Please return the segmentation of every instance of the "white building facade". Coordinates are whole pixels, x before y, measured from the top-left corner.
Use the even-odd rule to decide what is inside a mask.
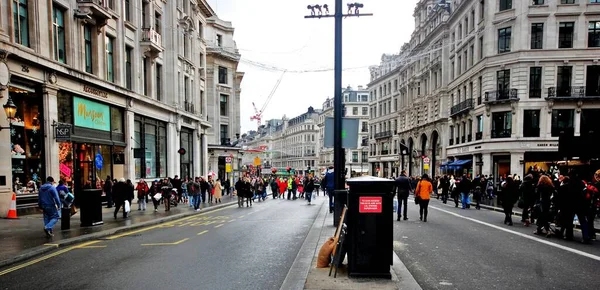
[[[272,138],[273,149],[272,164],[279,170],[284,170],[288,167],[293,168],[297,173],[302,174],[311,170],[315,170],[318,163],[319,144],[318,135],[319,131],[318,126],[318,121],[319,111],[314,109],[313,107],[309,107],[307,112],[288,120],[284,115],[281,125],[277,126]]]
[[[0,73],[3,77],[0,86],[0,101],[4,105],[9,99],[17,105],[16,117],[10,121],[0,116],[0,126],[11,128],[0,132],[0,143],[9,157],[0,159],[0,194],[16,192],[19,207],[37,203],[37,189],[47,175],[66,180],[76,195],[85,187],[100,191],[106,176],[136,180],[140,178],[151,179],[172,176],[195,176],[207,173],[206,135],[211,125],[206,115],[209,100],[205,99],[206,84],[204,28],[209,17],[216,15],[204,0],[180,1],[167,6],[167,1],[90,1],[65,0],[46,1],[21,0],[0,2]]]
[[[358,137],[356,148],[346,149],[345,154],[345,166],[348,176],[358,176],[369,173],[370,165],[368,159],[369,109],[369,91],[360,86],[356,90],[349,86],[343,90],[342,94],[343,98],[343,118],[358,119],[359,124],[357,133]],[[324,147],[325,128],[325,122],[326,118],[334,118],[334,102],[333,98],[327,98],[323,105],[322,110],[318,117],[319,139],[319,159],[318,166],[321,172],[330,166],[333,166],[333,148],[328,148]]]

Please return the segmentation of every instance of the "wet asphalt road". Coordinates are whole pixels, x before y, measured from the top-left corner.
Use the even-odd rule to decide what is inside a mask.
[[[525,227],[519,222],[521,217],[512,217],[515,225],[511,227],[503,225],[504,214],[487,210],[468,209],[464,210],[436,200],[431,201],[427,223],[420,222],[418,208],[410,196],[409,200],[408,221],[394,222],[394,250],[423,289],[600,289],[600,241],[590,245],[580,244],[581,236],[579,232],[575,233],[575,242],[571,242],[533,235],[534,227]]]
[[[317,216],[321,203],[326,200],[322,197],[312,206],[307,206],[304,200],[289,201],[279,199],[256,203],[250,208],[227,207],[223,209],[186,218],[122,236],[118,235],[91,242],[10,273],[0,276],[0,289],[266,289],[279,289],[283,282],[310,228]]]

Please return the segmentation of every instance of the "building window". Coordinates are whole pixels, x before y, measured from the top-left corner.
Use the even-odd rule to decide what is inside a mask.
[[[130,90],[132,89],[132,54],[133,48],[126,45],[125,50],[125,64],[126,84],[126,88]]]
[[[574,22],[561,22],[559,25],[559,48],[571,48],[573,47],[574,27]]]
[[[226,138],[227,140],[229,135],[228,132],[228,126],[226,125],[220,125],[220,137],[223,142]]]
[[[358,107],[353,107],[353,115],[356,116],[359,114]]]
[[[539,137],[540,135],[540,128],[539,124],[540,118],[540,110],[524,110],[523,136],[524,137]]]
[[[581,112],[580,136],[584,136],[592,134],[598,135],[598,125],[600,122],[600,109],[583,109]]]
[[[529,89],[529,98],[541,98],[542,87],[542,67],[532,67],[530,68]]]
[[[127,21],[131,22],[131,0],[126,0],[124,1],[125,15],[125,21]]]
[[[510,88],[510,69],[505,69],[507,70],[503,70],[497,71],[497,86],[498,94],[508,97],[508,93]]]
[[[13,14],[14,38],[15,42],[24,46],[29,47],[30,45],[29,41],[28,20],[28,5],[27,0],[12,0],[13,8]]]
[[[220,115],[223,116],[227,116],[228,114],[228,96],[226,95],[221,94],[220,97]]]
[[[368,107],[362,107],[362,115],[364,116],[368,115]]]
[[[163,100],[162,99],[162,65],[161,65],[157,63],[156,66],[156,99],[159,101]]]
[[[575,0],[561,0],[561,4],[575,4]]]
[[[499,11],[502,11],[512,9],[512,0],[500,0],[499,7]]]
[[[589,21],[588,34],[588,47],[600,47],[600,21],[591,21],[590,23]]]
[[[484,55],[484,47],[483,36],[479,38],[479,60],[483,59]]]
[[[148,178],[167,177],[167,147],[166,124],[152,119],[148,119],[141,116],[136,115],[134,123],[134,133],[132,145],[136,148],[144,148],[145,153],[139,158],[135,158],[135,178]]]
[[[484,132],[483,131],[483,115],[478,115],[476,118],[477,124],[477,128],[475,129],[477,129],[476,133]]]
[[[485,17],[485,0],[480,0],[480,21],[482,21]]]
[[[600,96],[600,66],[596,65],[592,65],[587,67],[586,83],[586,91],[585,89],[586,96]]]
[[[498,30],[498,53],[503,53],[510,52],[511,48],[511,27],[507,27]]]
[[[533,0],[532,4],[535,5],[543,5],[545,1],[543,0]]]
[[[226,67],[219,66],[218,71],[218,76],[219,84],[227,84],[228,82],[228,71]]]
[[[106,40],[106,79],[111,82],[114,82],[114,38],[108,37],[107,35]]]
[[[498,112],[492,113],[492,131],[491,138],[507,138],[511,137],[512,129],[512,114],[509,110],[504,112]]]
[[[474,63],[474,45],[471,45],[470,47],[469,54],[470,52],[469,59],[469,67],[472,67]]]
[[[560,66],[558,67],[557,78],[557,96],[571,96],[571,89],[572,71],[572,67],[570,66]]]
[[[360,152],[362,153],[361,156],[362,154],[361,162],[365,162],[364,163],[368,162],[368,156],[367,152]]]
[[[53,25],[54,55],[54,59],[62,63],[66,63],[66,47],[65,32],[64,15],[64,11],[55,5],[53,5]]]
[[[85,71],[89,73],[93,73],[93,69],[92,62],[93,64],[92,53],[92,27],[89,25],[84,25],[84,35],[85,57]]]
[[[543,36],[544,24],[542,23],[533,23],[531,26],[531,49],[542,49],[543,47]]]
[[[218,47],[222,47],[222,39],[223,39],[222,35],[218,34],[216,36],[216,43]]]
[[[145,96],[148,96],[148,63],[146,58],[144,58],[142,59],[143,71],[143,93]]]
[[[556,109],[552,111],[552,124],[551,133],[552,137],[558,137],[562,132],[570,136],[573,134],[574,122],[574,109]]]
[[[353,153],[352,151],[352,161],[353,163],[357,163],[358,161],[358,152],[354,151]]]

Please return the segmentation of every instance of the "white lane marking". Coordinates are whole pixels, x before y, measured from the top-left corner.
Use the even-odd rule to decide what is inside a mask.
[[[487,226],[525,238],[535,241],[557,248],[576,254],[596,260],[600,262],[600,256],[598,256],[578,250],[554,243],[532,236],[511,230],[498,226],[488,223],[471,218],[460,215],[456,213],[432,206],[429,206],[432,208],[460,218],[464,219]]]

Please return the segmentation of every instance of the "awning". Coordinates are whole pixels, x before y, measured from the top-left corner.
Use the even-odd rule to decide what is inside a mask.
[[[463,166],[468,163],[472,162],[472,160],[470,159],[466,159],[462,160],[457,160],[447,165],[452,166]]]

